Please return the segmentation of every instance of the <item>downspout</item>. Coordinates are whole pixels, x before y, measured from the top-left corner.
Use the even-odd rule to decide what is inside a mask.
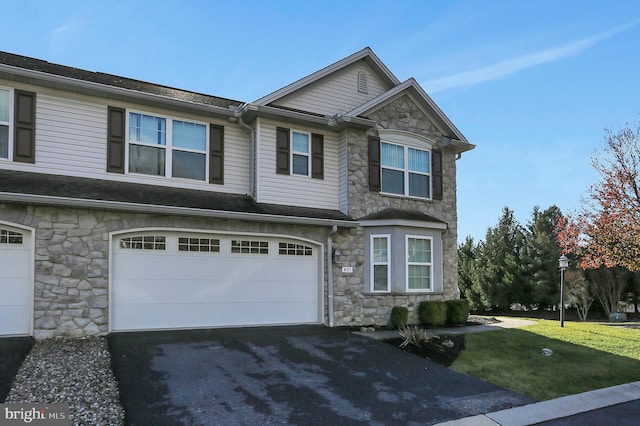
[[[253,127],[246,124],[243,120],[243,115],[247,108],[246,104],[239,108],[238,113],[238,123],[243,127],[249,130],[250,134],[250,166],[249,170],[251,170],[250,187],[250,193],[252,197],[256,198],[255,189],[255,181],[257,170],[256,171],[257,165],[255,159],[256,158],[255,135],[255,131]]]
[[[337,231],[337,225],[333,225],[332,230],[328,233],[327,238],[327,265],[328,307],[328,313],[329,327],[334,327],[334,315],[333,292],[333,256],[332,237]]]

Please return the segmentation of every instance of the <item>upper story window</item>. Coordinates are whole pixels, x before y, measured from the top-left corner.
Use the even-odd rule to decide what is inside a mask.
[[[133,173],[193,179],[203,181],[207,179],[207,126],[203,124],[134,112],[129,112],[128,139],[128,172]]]
[[[0,158],[9,159],[10,121],[10,116],[11,94],[10,90],[2,88],[0,88]]]
[[[307,133],[292,131],[292,158],[291,162],[292,166],[292,174],[307,176],[309,176],[310,165],[309,167],[310,159],[310,135]]]
[[[385,142],[381,142],[381,186],[382,192],[421,198],[431,198],[430,151]]]

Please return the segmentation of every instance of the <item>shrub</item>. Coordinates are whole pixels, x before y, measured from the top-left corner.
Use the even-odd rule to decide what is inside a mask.
[[[409,312],[407,307],[396,306],[391,309],[391,326],[394,328],[399,329],[406,326],[408,322],[408,316]]]
[[[460,299],[456,300],[449,300],[445,302],[447,307],[447,322],[451,324],[462,325],[466,324],[469,314],[470,309],[469,302],[465,299]]]
[[[417,326],[405,326],[399,329],[399,333],[404,340],[400,345],[401,348],[403,348],[410,344],[412,344],[418,347],[431,341],[434,336],[427,330],[421,328]]]
[[[421,323],[432,326],[436,326],[445,325],[447,318],[447,304],[443,301],[422,301],[419,306],[419,318]]]

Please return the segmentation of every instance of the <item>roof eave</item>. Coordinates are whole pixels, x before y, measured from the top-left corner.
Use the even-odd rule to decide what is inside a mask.
[[[265,222],[320,226],[357,227],[358,223],[354,221],[334,219],[316,218],[268,214],[218,210],[213,210],[174,206],[133,203],[125,202],[66,197],[0,192],[0,201],[76,207],[93,208],[125,211],[163,214],[209,218],[213,219],[244,220]]]
[[[340,116],[324,117],[270,106],[251,104],[247,104],[237,110],[236,116],[242,116],[245,121],[252,122],[257,117],[273,119],[295,123],[309,124],[323,127],[332,130],[339,131],[347,127],[365,129],[373,128],[376,124],[374,121],[359,117],[347,116]]]
[[[120,97],[170,105],[181,108],[200,112],[211,113],[227,117],[234,116],[234,110],[217,106],[177,99],[162,95],[147,93],[130,89],[113,86],[69,77],[46,73],[41,71],[31,70],[4,64],[0,64],[0,79],[4,76],[17,76],[31,80],[31,84],[46,83],[53,83],[62,88],[74,88],[85,94],[104,96],[105,93]]]

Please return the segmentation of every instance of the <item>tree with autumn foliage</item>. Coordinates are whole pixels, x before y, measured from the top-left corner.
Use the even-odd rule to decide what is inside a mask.
[[[582,269],[596,270],[603,268],[605,277],[596,286],[596,294],[607,313],[615,312],[627,284],[618,272],[620,268],[630,271],[640,271],[640,170],[640,127],[634,129],[628,124],[618,132],[606,131],[605,146],[601,153],[593,157],[592,164],[599,175],[599,180],[590,187],[587,198],[583,202],[582,211],[577,215],[560,218],[557,227],[558,240],[565,254],[572,254],[578,258]]]

